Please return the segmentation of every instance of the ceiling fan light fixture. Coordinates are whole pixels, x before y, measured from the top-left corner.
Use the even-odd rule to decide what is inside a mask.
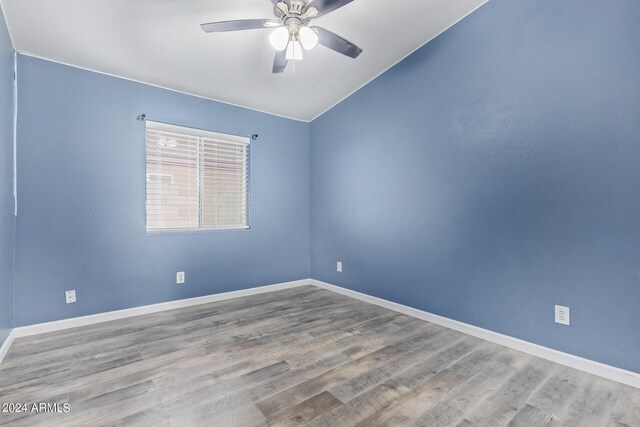
[[[276,50],[281,51],[285,50],[289,42],[289,31],[284,27],[277,27],[272,33],[269,38],[270,43]]]
[[[302,46],[305,50],[310,50],[314,49],[317,45],[319,40],[317,35],[315,31],[308,27],[302,27],[299,32],[299,36],[300,42]]]
[[[274,5],[272,11],[275,18],[269,19],[245,19],[204,23],[199,26],[205,33],[217,33],[246,30],[270,29],[269,39],[270,43],[276,51],[273,63],[272,73],[277,74],[283,73],[287,67],[289,61],[299,61],[303,59],[303,50],[313,50],[319,43],[331,50],[355,60],[362,53],[362,49],[348,40],[320,26],[311,25],[311,21],[317,17],[324,16],[355,1],[353,0],[269,0]],[[296,68],[294,62],[291,67]]]
[[[287,60],[301,60],[303,59],[301,43],[297,40],[291,40],[287,46],[286,57]]]

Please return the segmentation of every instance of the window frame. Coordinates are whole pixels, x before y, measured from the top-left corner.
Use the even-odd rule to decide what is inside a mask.
[[[145,211],[145,228],[146,234],[181,233],[207,232],[241,230],[247,230],[251,228],[250,220],[251,168],[251,154],[250,150],[252,138],[238,135],[221,133],[208,130],[191,127],[177,125],[149,120],[145,120],[144,127],[145,177],[145,195],[144,199]],[[147,197],[148,199],[147,176],[151,173],[156,173],[148,171],[147,150],[147,136],[148,126],[152,126],[155,129],[162,131],[177,133],[197,138],[207,138],[217,140],[224,143],[232,143],[245,146],[245,195],[246,199],[245,220],[245,225],[223,226],[208,226],[168,228],[149,228],[148,217],[148,208]],[[198,208],[199,224],[202,224],[202,215],[201,199],[202,189],[199,187]],[[198,165],[198,176],[203,172],[200,169],[202,165]],[[201,146],[199,141],[199,151]]]

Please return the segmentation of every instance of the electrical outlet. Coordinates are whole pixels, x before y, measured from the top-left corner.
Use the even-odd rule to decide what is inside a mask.
[[[338,261],[336,267],[337,272],[342,272],[342,262],[340,261]]]
[[[569,326],[570,324],[570,308],[568,307],[560,306],[556,305],[555,308],[555,321],[556,323]]]
[[[185,282],[185,272],[177,272],[176,277],[176,283],[179,284],[184,284]]]
[[[77,302],[76,301],[76,294],[75,290],[68,290],[70,291],[65,291],[65,295],[66,303],[68,304]]]

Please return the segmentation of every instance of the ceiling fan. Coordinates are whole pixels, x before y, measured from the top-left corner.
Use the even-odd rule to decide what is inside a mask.
[[[337,52],[352,58],[357,58],[363,50],[349,41],[321,27],[308,25],[312,19],[325,15],[353,1],[354,0],[271,0],[274,4],[274,11],[275,19],[251,19],[215,22],[201,24],[201,28],[207,33],[257,29],[275,28],[269,38],[270,42],[276,50],[272,73],[283,73],[289,61],[302,60],[302,50],[311,50],[319,43]]]

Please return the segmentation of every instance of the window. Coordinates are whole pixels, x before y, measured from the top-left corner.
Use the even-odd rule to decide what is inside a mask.
[[[148,232],[167,230],[186,230],[248,228],[249,181],[248,166],[249,138],[221,134],[154,122],[146,120],[146,227]]]

